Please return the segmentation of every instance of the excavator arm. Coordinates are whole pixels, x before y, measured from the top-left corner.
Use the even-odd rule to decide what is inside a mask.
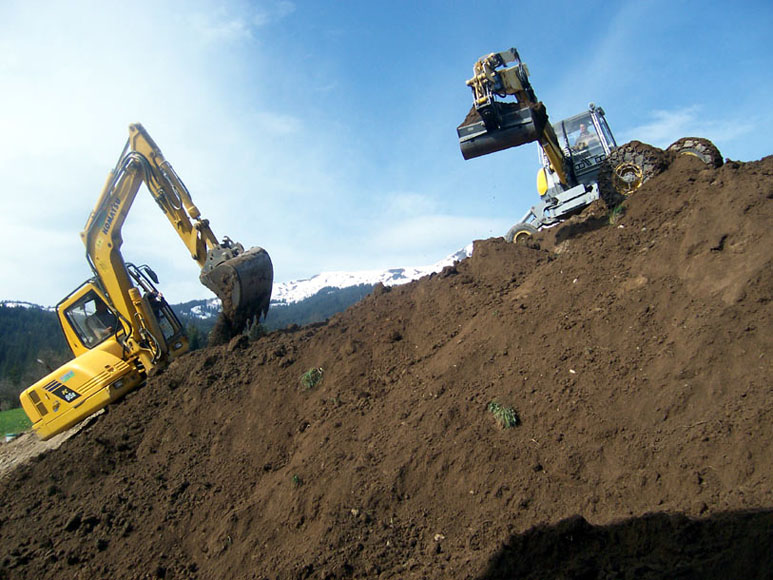
[[[83,284],[56,306],[64,335],[75,357],[21,392],[20,402],[40,438],[45,440],[82,421],[143,383],[146,378],[189,350],[183,328],[167,303],[155,288],[156,276],[149,267],[126,264],[121,253],[123,225],[140,188],[144,184],[201,269],[200,280],[222,300],[225,325],[220,322],[219,339],[238,333],[248,322],[267,312],[272,288],[273,270],[269,255],[261,248],[245,249],[227,238],[219,244],[207,220],[202,218],[187,189],[143,127],[136,123],[129,128],[129,139],[115,167],[111,172],[81,234],[94,277]]]
[[[506,51],[490,54],[479,59],[474,65],[472,78],[466,81],[473,94],[473,106],[464,121],[457,129],[461,151],[465,160],[535,141],[539,142],[562,183],[566,184],[568,163],[562,151],[557,137],[550,123],[544,106],[537,98],[529,80],[529,72],[526,64],[522,63],[516,49],[512,48]],[[504,99],[509,96],[515,96],[515,102],[499,101],[497,97]],[[508,63],[516,63],[508,67]]]
[[[121,253],[122,239],[122,227],[143,182],[201,270],[200,280],[221,299],[224,314],[229,321],[232,329],[237,333],[248,321],[267,313],[272,288],[273,270],[269,255],[260,247],[245,251],[242,245],[225,238],[222,244],[218,241],[207,220],[203,219],[184,184],[145,129],[139,123],[129,126],[129,139],[115,167],[111,172],[81,234],[90,264],[117,311],[131,319],[137,311],[135,304],[137,298],[130,291],[133,287]]]

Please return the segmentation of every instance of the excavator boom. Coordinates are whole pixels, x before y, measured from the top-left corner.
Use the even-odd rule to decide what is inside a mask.
[[[75,358],[54,370],[21,393],[20,401],[38,436],[45,440],[82,421],[143,383],[149,375],[160,370],[187,351],[189,346],[182,325],[155,285],[159,280],[150,268],[125,263],[121,253],[123,225],[140,188],[144,184],[201,269],[200,281],[221,299],[223,310],[218,336],[221,341],[238,333],[268,311],[273,281],[273,268],[266,250],[256,247],[245,251],[242,245],[226,238],[220,243],[193,202],[186,187],[141,125],[135,124],[129,127],[129,138],[115,167],[111,172],[81,234],[93,276],[57,305],[57,312],[63,332]]]
[[[128,290],[130,286],[121,255],[121,228],[141,184],[145,185],[187,248],[191,256],[201,267],[200,281],[221,300],[223,311],[234,333],[240,332],[247,323],[267,313],[273,282],[273,269],[270,258],[264,249],[257,247],[245,251],[242,245],[227,238],[219,243],[206,218],[202,218],[186,187],[141,123],[129,126],[129,138],[115,168],[108,177],[107,182],[81,234],[90,263],[120,311],[131,311]]]

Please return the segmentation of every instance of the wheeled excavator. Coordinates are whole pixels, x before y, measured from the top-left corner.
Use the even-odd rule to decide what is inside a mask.
[[[602,108],[591,103],[587,110],[554,124],[550,124],[544,104],[538,100],[529,79],[529,70],[515,48],[490,54],[478,59],[473,68],[473,77],[466,82],[473,94],[473,105],[462,124],[456,128],[462,155],[466,160],[536,141],[539,145],[541,167],[537,175],[537,188],[541,199],[504,236],[510,242],[522,242],[541,228],[555,225],[580,211],[600,197],[610,207],[616,206],[649,179],[664,170],[674,154],[689,154],[714,167],[722,165],[722,158],[716,147],[706,139],[691,137],[678,140],[665,151],[635,140],[618,147]]]
[[[189,350],[182,324],[156,286],[158,279],[151,267],[123,262],[121,228],[143,183],[201,269],[200,281],[221,299],[224,322],[234,335],[267,313],[272,290],[273,267],[268,253],[260,246],[247,249],[226,237],[220,243],[192,200],[189,191],[141,124],[129,126],[129,138],[115,167],[111,172],[81,234],[93,276],[60,302],[56,308],[60,324],[74,358],[22,392],[19,400],[40,439],[45,440],[75,425],[142,384],[149,377]]]

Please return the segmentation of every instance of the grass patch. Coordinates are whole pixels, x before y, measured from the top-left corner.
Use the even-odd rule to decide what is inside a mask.
[[[256,341],[267,334],[267,330],[263,325],[258,322],[258,317],[256,317],[251,321],[249,322],[244,332],[250,341]]]
[[[616,225],[625,214],[625,209],[622,204],[620,204],[611,209],[608,215],[608,220],[610,225]]]
[[[31,423],[24,412],[22,408],[18,408],[0,412],[0,436],[13,433],[20,433],[27,430],[31,427]]]
[[[320,384],[322,380],[324,372],[322,368],[311,368],[301,376],[300,381],[302,387],[307,390],[311,390]]]
[[[519,425],[520,421],[519,416],[513,407],[506,407],[492,400],[488,405],[487,409],[495,418],[500,427],[504,429],[511,428]]]

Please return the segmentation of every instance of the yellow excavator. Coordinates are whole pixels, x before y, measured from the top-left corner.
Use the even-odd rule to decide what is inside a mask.
[[[227,238],[219,243],[207,220],[202,218],[187,189],[142,125],[133,123],[129,128],[129,137],[116,166],[111,172],[81,235],[93,276],[58,304],[56,308],[61,326],[74,358],[22,392],[19,399],[39,438],[45,440],[73,426],[142,384],[148,376],[160,370],[188,350],[188,342],[181,324],[156,286],[158,278],[148,266],[126,263],[121,255],[122,227],[140,188],[144,184],[201,269],[200,281],[221,299],[222,319],[228,334],[235,335],[268,312],[273,280],[273,267],[267,251],[257,246],[248,250]]]
[[[554,124],[550,124],[544,104],[538,100],[529,79],[529,70],[514,47],[505,51],[489,54],[477,60],[473,68],[473,77],[465,82],[472,89],[473,105],[457,131],[461,153],[466,160],[537,141],[542,168],[537,173],[537,188],[541,199],[504,235],[507,241],[521,243],[542,228],[553,226],[581,211],[600,197],[610,208],[618,205],[648,180],[664,170],[675,155],[686,154],[696,157],[711,168],[722,165],[722,156],[714,144],[705,138],[685,137],[670,145],[666,151],[635,140],[618,147],[603,109],[591,103],[587,110]]]

